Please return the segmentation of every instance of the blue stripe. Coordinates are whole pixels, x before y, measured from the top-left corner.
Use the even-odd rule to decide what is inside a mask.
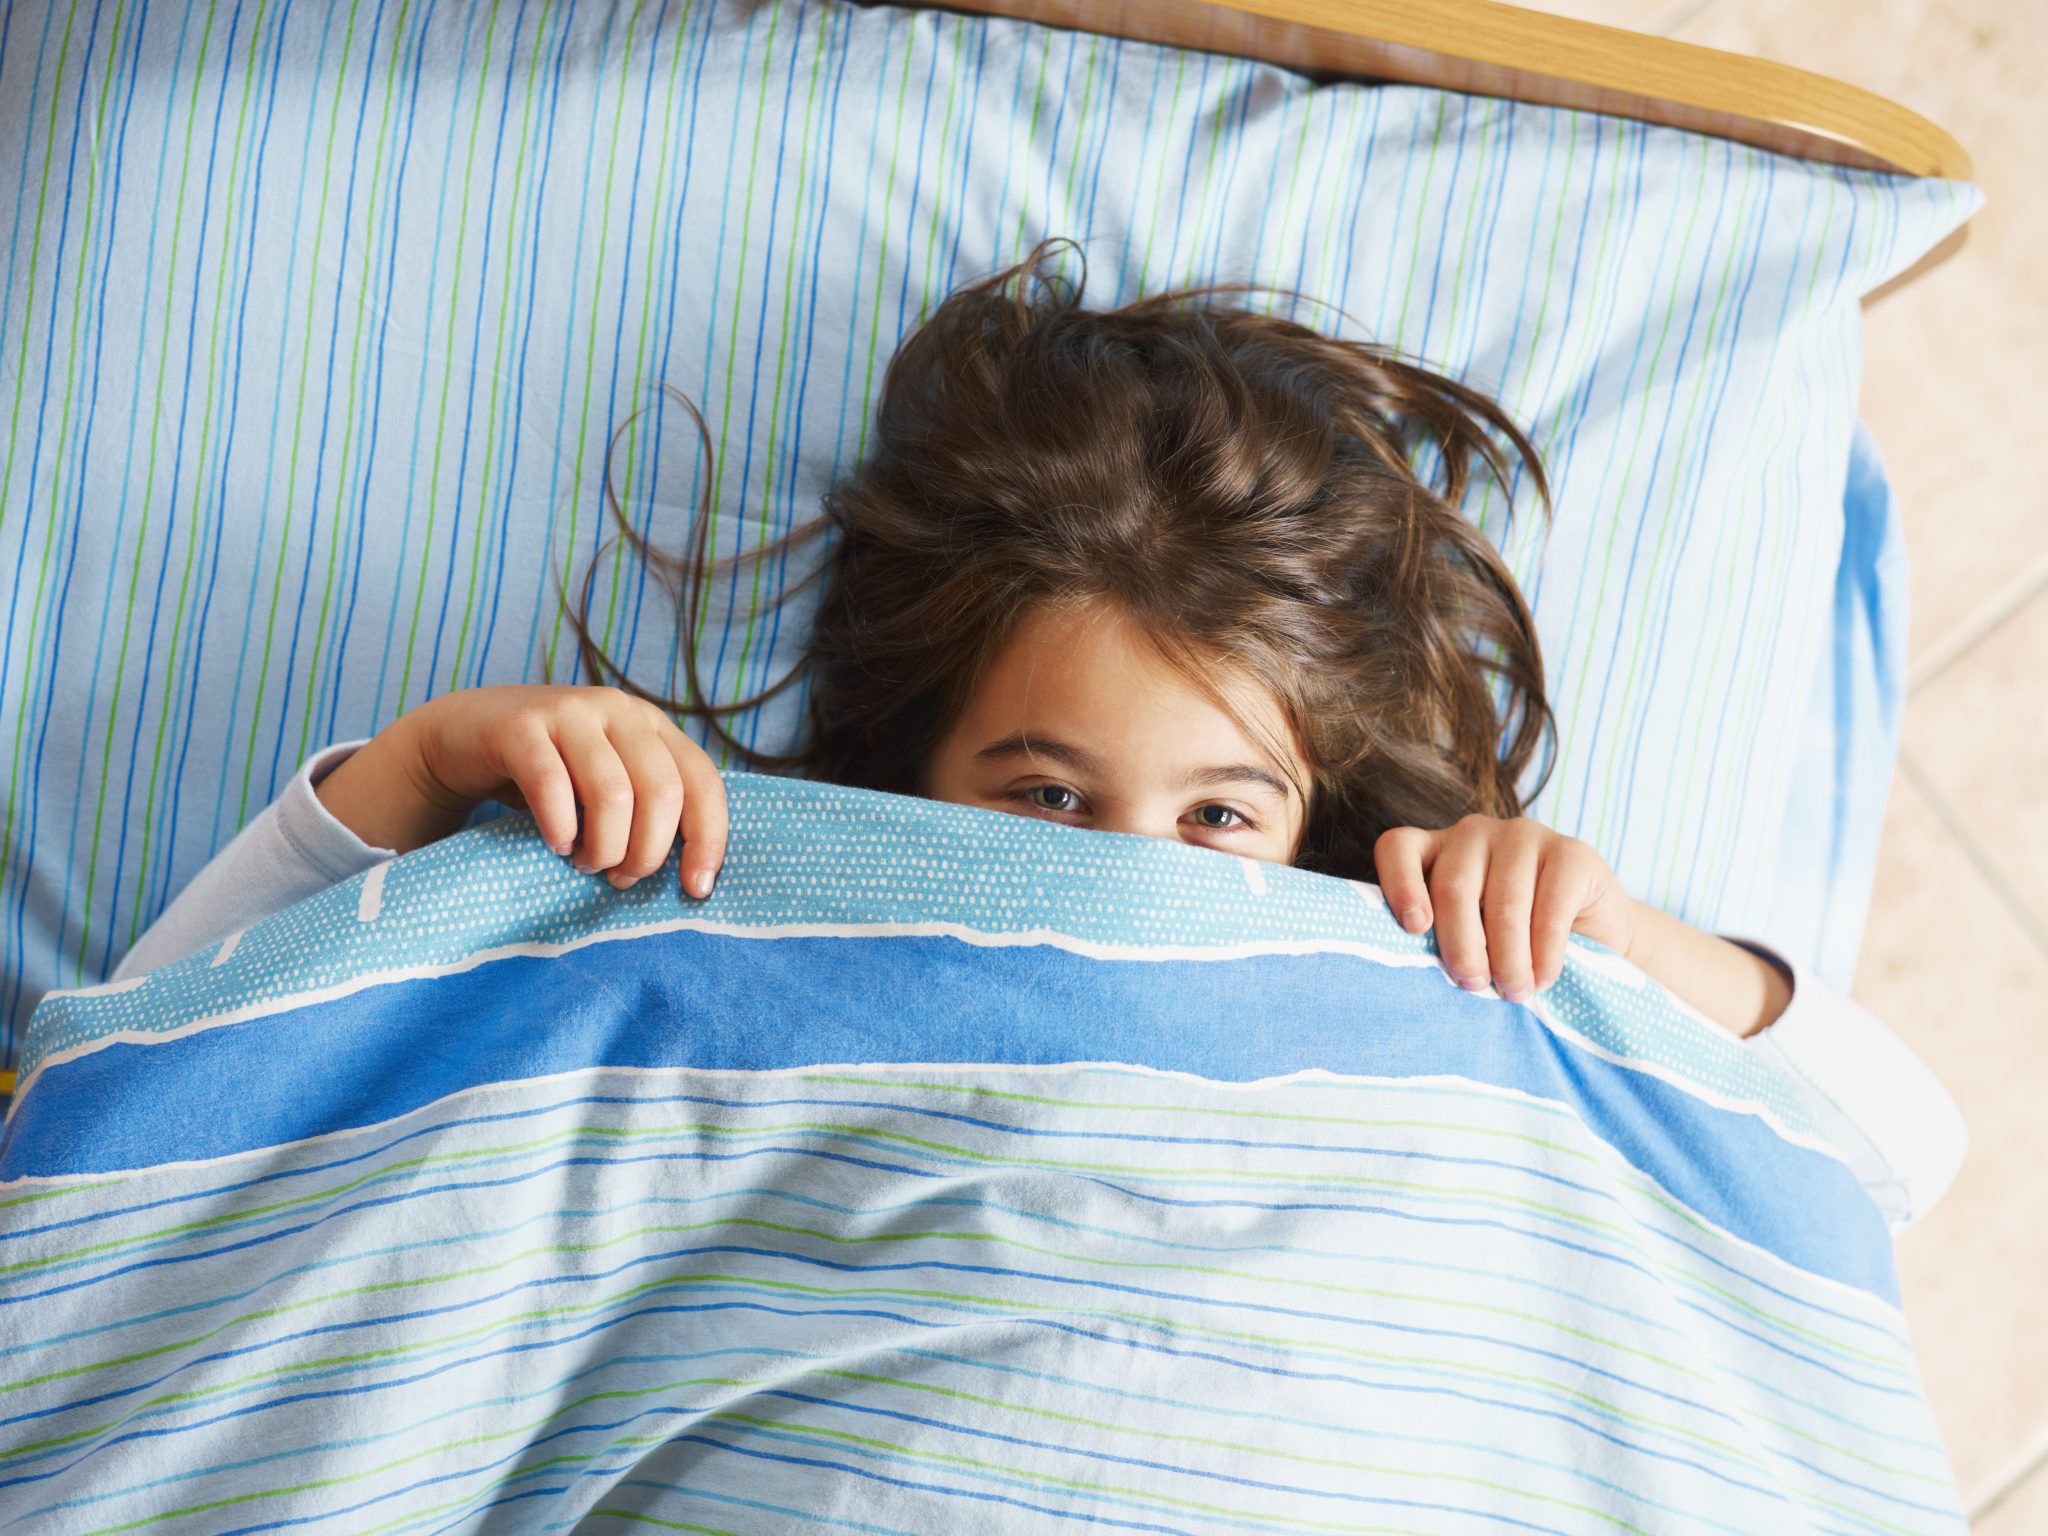
[[[191,743],[199,715],[202,692],[202,660],[222,554],[229,541],[233,481],[231,463],[246,371],[247,310],[239,309],[233,320],[233,362],[227,394],[227,420],[218,448],[208,498],[215,504],[213,546],[203,598],[193,629],[193,643],[188,662],[190,681],[185,693],[184,718],[165,822],[156,904],[169,904],[177,874],[176,846]],[[247,292],[251,285],[263,204],[263,171],[274,121],[284,26],[291,0],[282,0],[270,67],[270,90],[262,97],[262,119],[257,145],[235,202],[244,213],[246,232],[233,291]],[[233,733],[220,734],[221,758],[214,772],[218,785],[225,785],[233,749]],[[238,682],[245,649],[238,646],[235,659]],[[250,47],[253,52],[261,36],[252,28]],[[244,605],[244,628],[249,622],[251,607]],[[223,271],[230,254],[224,241]],[[237,125],[238,154],[242,127]]]
[[[78,831],[88,795],[80,793],[74,796],[64,852],[64,873],[58,923],[53,942],[53,967],[62,978],[63,952],[75,909],[71,898],[75,880],[80,872]],[[96,611],[101,615],[82,715],[84,722],[79,748],[81,756],[90,756],[92,722],[96,716],[116,567],[111,562]],[[93,417],[96,418],[101,383],[101,358],[108,318],[108,280],[113,266],[114,232],[118,220],[118,200],[110,189],[109,198],[116,202],[116,212],[108,220],[94,306]],[[125,165],[125,152],[145,28],[138,24],[131,32],[109,188],[118,190]],[[13,915],[13,930],[9,934],[8,955],[27,947],[23,926],[27,902],[25,892]],[[122,548],[129,504],[127,476],[124,475],[112,542]],[[40,783],[51,706],[45,705],[43,739],[38,741],[36,774]],[[9,1009],[21,986],[20,968],[8,964],[4,969],[12,978],[8,988]],[[85,939],[71,968],[71,979],[77,982],[86,973]],[[84,473],[80,474],[80,499],[74,513],[82,526]],[[132,462],[134,407],[131,405],[128,451]],[[0,76],[4,76],[4,28],[0,28]],[[10,1058],[6,1040],[0,1039],[0,1065]],[[76,529],[69,558],[75,568],[78,546]],[[50,667],[53,682],[56,674],[54,645]],[[70,592],[70,568],[67,568],[64,592]],[[82,925],[89,920],[90,913],[76,913]],[[92,431],[89,418],[86,436],[89,443]],[[60,612],[67,604],[60,596]]]
[[[308,500],[306,543],[298,580],[299,601],[292,605],[293,620],[280,692],[281,705],[268,774],[269,784],[278,784],[285,740],[291,725],[295,678],[299,662],[301,632],[307,613],[314,553],[320,543],[322,499],[321,493],[326,474],[328,437],[336,416],[332,410],[319,411],[320,431],[314,455],[314,477]],[[348,251],[355,221],[356,187],[367,133],[370,84],[375,72],[368,62],[376,60],[386,0],[377,0],[377,11],[365,53],[362,88],[358,98],[355,132],[351,137],[349,172],[341,205],[343,216],[340,245],[335,255],[335,275],[329,307],[328,344],[321,390],[326,398],[334,398],[336,360],[340,338],[343,294],[349,282]]]
[[[369,432],[358,461],[354,553],[347,603],[327,674],[331,679],[332,699],[338,701],[347,664],[365,554],[370,538],[371,464],[378,436],[392,316],[397,306],[397,261],[406,210],[404,187],[412,161],[413,135],[419,123],[419,100],[428,52],[430,12],[425,12],[417,30],[412,80],[405,107],[405,131],[384,223],[386,246],[382,299],[376,336]],[[431,542],[440,489],[438,468],[432,468],[425,492],[428,526],[422,529],[416,577],[408,557],[420,507],[419,464],[430,399],[429,366],[436,349],[422,345],[418,378],[409,396],[414,403],[399,547],[390,564],[389,600],[370,719],[383,721],[385,690],[408,588],[414,589],[422,603],[434,551]],[[475,72],[467,67],[478,6],[466,6],[455,87],[447,103],[448,123],[438,178],[431,183],[434,215],[427,311],[432,316],[444,271],[441,256],[464,85]],[[414,635],[408,630],[398,685],[397,711],[406,709],[412,668]],[[459,273],[449,272],[447,302],[451,308],[460,303]],[[437,412],[435,426],[437,447],[445,420]],[[475,79],[480,98],[485,82]],[[444,380],[453,363],[444,361]]]
[[[0,1162],[9,1176],[78,1174],[228,1154],[392,1117],[473,1085],[606,1064],[768,1070],[836,1061],[1070,1062],[1103,1058],[1243,1082],[1309,1068],[1369,1077],[1460,1076],[1571,1104],[1597,1134],[1705,1219],[1809,1270],[1893,1299],[1888,1243],[1873,1241],[1877,1216],[1840,1163],[1785,1143],[1752,1117],[1716,1110],[1660,1079],[1606,1062],[1555,1037],[1523,1009],[1447,989],[1432,969],[1382,967],[1343,955],[1259,956],[1237,961],[1098,961],[1050,948],[980,950],[950,1024],[937,989],[959,984],[957,940],[734,939],[686,931],[608,944],[551,960],[506,959],[460,976],[411,980],[291,1012],[295,1050],[329,1063],[318,1079],[260,1099],[251,1089],[277,1073],[271,1020],[248,1021],[145,1047],[111,1045],[62,1065],[65,1091],[25,1094],[8,1125]],[[675,1017],[717,1018],[718,1027],[683,1038],[637,1029],[615,1001],[629,972],[667,999]],[[1087,1011],[1055,1006],[1045,1018],[986,1017],[987,999],[1065,996],[1060,987],[1095,1000]],[[1328,999],[1365,995],[1367,979],[1375,1013],[1413,1021],[1395,1033],[1340,1016]],[[470,1041],[462,1060],[418,1057],[414,1040],[459,1029]],[[725,964],[742,964],[753,982],[744,998],[701,994]],[[882,1000],[921,991],[933,999],[935,1017],[907,1016]],[[1242,1031],[1236,999],[1259,997],[1262,1030]],[[794,1015],[815,1021],[795,1037],[778,1022]],[[1122,1020],[1121,1039],[1105,1040],[1099,1019]],[[535,1016],[556,1020],[543,1036],[523,1022]]]
[[[532,362],[531,347],[539,293],[546,195],[555,146],[564,66],[571,33],[568,21],[573,12],[565,5],[551,74],[544,94],[545,126],[538,136],[541,147],[540,169],[531,193],[530,242],[525,278],[526,296],[520,338],[511,437],[500,515],[509,524],[518,483],[516,475],[525,419],[526,385]],[[472,686],[481,686],[489,675],[490,650],[497,632],[511,542],[509,531],[499,546],[499,563],[494,577],[489,620],[477,652]],[[538,676],[537,634],[540,610],[536,605],[530,621],[527,647],[519,662],[533,665]],[[541,548],[552,550],[556,502],[550,494]],[[536,593],[545,589],[545,570],[539,576]],[[336,725],[330,716],[328,734],[333,737]],[[696,95],[693,91],[691,108],[694,115]]]

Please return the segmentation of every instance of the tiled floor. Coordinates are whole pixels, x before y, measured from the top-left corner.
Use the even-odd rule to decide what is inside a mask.
[[[2041,195],[2048,103],[2036,80],[2048,11],[2036,0],[1522,0],[1543,9],[1764,57],[1834,76],[1892,98],[1935,120],[1969,148],[1987,200],[1959,257],[1867,311],[1863,409],[1902,508],[1912,565],[1912,668],[1902,771],[1894,792],[1856,992],[1942,1074],[1972,1125],[1972,1155],[1947,1200],[1900,1244],[1907,1305],[1928,1388],[1979,1536],[2029,1536],[2048,1531],[2048,797],[2048,487],[2036,434],[2048,379],[2048,200]],[[1928,935],[1960,941],[1932,954]]]

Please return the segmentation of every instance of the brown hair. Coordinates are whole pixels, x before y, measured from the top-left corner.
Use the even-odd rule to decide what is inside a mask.
[[[1548,518],[1551,496],[1535,448],[1494,401],[1379,346],[1329,337],[1279,316],[1197,299],[1258,285],[1222,284],[1151,296],[1110,311],[1087,311],[1052,261],[1066,241],[1050,240],[1016,266],[954,292],[900,347],[886,370],[869,453],[824,499],[823,514],[765,546],[705,566],[710,475],[685,556],[651,549],[605,486],[624,539],[669,583],[687,625],[688,696],[668,699],[632,683],[590,637],[588,574],[573,619],[590,675],[702,720],[749,767],[796,768],[831,782],[917,794],[926,763],[1029,608],[1046,601],[1113,604],[1227,710],[1205,673],[1221,661],[1272,694],[1299,735],[1312,775],[1301,865],[1371,879],[1373,842],[1388,827],[1446,827],[1464,814],[1520,815],[1519,779],[1553,725],[1532,615],[1496,548],[1459,510],[1475,455],[1513,500],[1509,467],[1488,429],[1505,436],[1527,466]],[[809,579],[824,578],[813,632],[792,672],[754,697],[720,704],[705,697],[694,643],[709,577],[736,560],[770,558],[829,529],[838,535]],[[735,739],[721,718],[771,699],[808,674],[805,740],[791,754],[760,754]],[[1410,456],[1426,444],[1437,452],[1441,487],[1419,479]],[[708,461],[709,432],[690,406]]]

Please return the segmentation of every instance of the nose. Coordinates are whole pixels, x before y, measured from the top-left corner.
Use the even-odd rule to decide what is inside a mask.
[[[1177,817],[1171,813],[1143,808],[1119,808],[1099,816],[1096,824],[1099,829],[1177,841],[1181,835]]]

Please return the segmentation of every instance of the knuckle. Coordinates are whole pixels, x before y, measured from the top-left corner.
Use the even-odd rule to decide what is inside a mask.
[[[492,729],[494,733],[505,740],[529,747],[536,746],[548,738],[549,715],[545,707],[537,703],[526,703],[512,708],[494,722]]]
[[[657,828],[664,824],[671,833],[678,819],[683,800],[681,787],[673,783],[663,783],[651,787],[638,798],[637,805]]]
[[[601,724],[616,711],[619,703],[627,697],[619,689],[606,685],[578,685],[567,692],[560,707],[564,713],[571,715],[584,724]]]
[[[605,812],[617,812],[630,808],[635,798],[630,781],[621,773],[609,771],[595,777],[586,790],[586,802],[594,809]]]

